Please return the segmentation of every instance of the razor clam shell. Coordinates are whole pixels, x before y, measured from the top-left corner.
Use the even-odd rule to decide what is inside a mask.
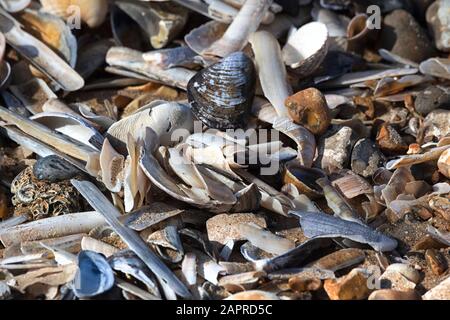
[[[306,259],[315,251],[329,246],[333,242],[327,238],[313,238],[301,244],[295,248],[289,251],[282,255],[273,258],[257,261],[254,263],[257,270],[262,270],[268,273],[271,273],[279,270],[288,268],[293,267],[297,267],[301,266]]]
[[[19,20],[24,21],[28,27],[34,31],[34,33],[38,33],[40,40],[49,45],[52,49],[56,49],[57,51],[73,69],[74,68],[77,60],[77,48],[78,50],[77,40],[71,31],[70,27],[60,18],[54,15],[40,11],[26,9],[19,15]],[[57,35],[53,34],[55,29],[60,33]],[[47,31],[51,35],[50,37],[46,35]],[[48,38],[52,42],[50,43],[46,42]],[[57,39],[59,43],[54,43],[55,39]]]
[[[219,22],[213,20],[206,23],[192,30],[186,35],[184,39],[189,48],[199,55],[205,56],[205,53],[208,49],[213,43],[221,38],[229,25]]]
[[[325,256],[311,263],[307,267],[329,270],[334,272],[362,263],[365,259],[365,254],[363,250],[351,248],[346,249],[342,249]]]
[[[334,279],[335,275],[332,270],[322,269],[314,267],[305,267],[303,268],[292,268],[284,269],[267,274],[267,278],[271,280],[288,280],[293,277],[305,277],[303,276],[317,278],[322,280],[329,279]]]
[[[170,218],[174,217],[184,212],[184,210],[177,208],[165,203],[154,202],[149,205],[142,207],[129,214],[123,221],[124,224],[130,228],[137,231],[142,231]]]
[[[48,218],[19,225],[3,229],[0,232],[0,239],[6,248],[18,243],[29,241],[33,241],[70,235],[82,233],[86,233],[95,228],[106,224],[106,223],[101,215],[95,212],[83,212]]]
[[[184,279],[189,286],[194,286],[197,282],[197,263],[196,256],[193,252],[189,252],[185,254],[182,264],[182,271],[184,278]]]
[[[280,46],[277,40],[269,33],[265,31],[258,31],[250,36],[249,42],[250,40],[255,57],[256,65],[261,85],[265,96],[276,110],[279,116],[288,116],[288,113],[284,103],[287,98],[292,95],[292,89],[287,79],[287,73],[282,59]]]
[[[124,73],[133,77],[133,75],[137,75],[138,79],[151,80],[164,84],[180,88],[181,89],[186,90],[188,82],[197,72],[183,68],[172,68],[167,70],[155,65],[146,62],[142,56],[142,52],[123,47],[111,47],[107,54],[106,60],[109,65],[119,70],[123,69]]]
[[[98,189],[92,183],[85,181],[81,181],[71,180],[72,183],[88,202],[94,208],[103,216],[108,223],[119,235],[122,239],[142,260],[155,274],[173,288],[177,294],[183,297],[190,297],[191,295],[189,291],[184,285],[160,259],[152,252],[135,231],[132,230],[123,225],[118,219],[120,213]]]
[[[270,1],[268,0],[247,0],[239,12],[222,37],[222,38],[213,43],[205,53],[207,55],[225,57],[234,52],[242,50],[248,43],[250,35],[256,31],[268,9]]]
[[[203,233],[197,230],[188,228],[186,228],[179,230],[180,237],[181,236],[182,236],[186,243],[186,240],[190,241],[191,247],[193,243],[195,243],[194,247],[200,247],[203,251],[205,253],[212,259],[217,262],[219,255],[217,251],[215,246],[210,242],[208,241]]]
[[[73,290],[74,293],[77,297],[82,298],[93,297],[101,294],[111,289],[114,284],[114,273],[103,255],[90,251],[81,251],[78,256],[78,268],[75,276]]]
[[[117,252],[119,251],[119,249],[102,241],[86,236],[84,236],[81,240],[81,249],[83,250],[87,250],[96,252],[102,254],[107,258],[113,255]]]
[[[133,299],[129,299],[134,301],[135,297],[137,297],[141,299],[146,301],[155,300],[161,300],[161,298],[159,298],[148,293],[148,291],[142,289],[137,286],[134,285],[119,278],[116,278],[116,286],[124,291],[122,291],[122,292],[125,298],[128,299],[129,298],[125,297],[126,293],[130,293],[132,295]]]
[[[43,112],[30,117],[30,119],[42,124],[52,130],[59,132],[95,149],[100,151],[102,145],[104,140],[103,136],[89,123],[81,117],[73,114],[54,112]]]
[[[419,68],[419,64],[397,55],[385,49],[379,49],[378,54],[384,59],[392,63],[401,64],[407,66],[409,66],[415,68]]]
[[[81,89],[84,85],[84,79],[75,71],[62,59],[43,43],[21,29],[19,23],[7,13],[0,9],[0,31],[4,33],[8,43],[38,69],[59,85],[63,90],[70,91],[75,91]]]
[[[403,156],[397,159],[392,160],[386,163],[386,169],[391,170],[403,167],[435,160],[439,159],[439,158],[443,152],[450,148],[450,145],[445,145],[443,146],[434,148],[422,154],[408,155]]]
[[[182,67],[189,68],[193,69],[199,66],[207,67],[215,60],[209,59],[196,55],[198,54],[188,47],[184,46],[174,48],[150,51],[143,54],[143,59],[150,64],[154,64],[164,69],[168,69],[176,67]]]
[[[155,277],[143,262],[131,251],[126,250],[118,252],[111,256],[108,260],[110,265],[114,270],[119,271],[125,274],[130,275],[145,284],[148,290],[152,295],[161,299],[161,295],[159,290],[157,281]]]
[[[29,254],[36,253],[48,250],[48,247],[55,249],[63,250],[69,253],[76,253],[80,251],[81,247],[81,241],[85,234],[76,234],[62,237],[47,239],[36,241],[28,241],[20,243],[20,248],[23,254]],[[47,248],[43,247],[46,246]]]
[[[325,214],[319,212],[315,213],[295,211],[291,211],[290,213],[299,217],[300,219],[300,223],[305,235],[310,238],[329,238],[340,237],[352,240],[361,243],[366,243],[373,247],[376,251],[393,251],[397,246],[397,241],[363,224],[345,220]]]
[[[34,78],[25,83],[18,85],[13,85],[9,87],[9,88],[16,98],[18,98],[27,109],[29,111],[33,114],[35,114],[43,112],[43,107],[46,102],[51,99],[57,99],[57,96],[55,94],[42,79]]]
[[[14,13],[19,12],[23,10],[30,5],[31,1],[32,0],[0,0],[0,4],[3,8],[9,12]]]
[[[293,241],[277,236],[271,232],[263,229],[258,226],[253,225],[249,223],[244,223],[239,225],[239,232],[245,239],[249,241],[255,246],[263,250],[272,254],[280,255],[285,253],[296,246]]]

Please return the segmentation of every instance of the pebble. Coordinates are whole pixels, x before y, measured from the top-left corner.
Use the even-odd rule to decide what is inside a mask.
[[[425,116],[435,109],[442,108],[450,107],[450,91],[448,88],[432,85],[421,91],[418,94],[415,101],[415,110],[419,113]]]
[[[450,149],[447,149],[447,150],[443,152],[438,160],[438,166],[439,172],[445,176],[445,177],[450,178]]]
[[[424,294],[422,297],[425,300],[450,300],[450,276],[449,276],[439,284]]]
[[[404,267],[397,266],[393,268],[391,264],[386,270],[379,279],[380,280],[381,288],[386,289],[393,289],[401,291],[414,290],[418,281],[417,277],[421,277],[420,276],[417,271],[411,267],[411,269],[415,271],[413,274],[408,274],[408,270]],[[393,265],[399,265],[398,263]],[[407,270],[401,270],[405,268]]]
[[[377,290],[371,293],[368,299],[369,300],[422,300],[420,295],[414,290],[401,291],[397,290],[387,289],[380,289],[382,290]]]
[[[430,30],[432,31],[436,46],[439,50],[443,51],[450,52],[450,0],[438,0],[431,4],[428,8],[426,12],[426,19]]]
[[[321,168],[329,174],[334,172],[339,171],[346,167],[350,159],[352,144],[352,139],[353,131],[350,127],[344,126],[338,130],[335,134],[329,137],[325,138],[324,142],[323,151],[323,155],[321,161]]]
[[[320,279],[313,277],[297,276],[299,277],[294,277],[290,279],[289,280],[289,286],[293,291],[300,292],[311,291],[315,291],[319,290],[322,286],[322,282]]]
[[[403,139],[394,127],[388,124],[384,123],[385,124],[381,125],[378,131],[377,138],[376,137],[378,147],[382,150],[381,151],[387,155],[397,155],[406,153],[408,149],[408,145],[404,141]]]
[[[419,63],[436,54],[436,52],[432,43],[428,37],[425,30],[420,26],[411,14],[404,10],[399,9],[393,11],[385,16],[384,20],[384,24],[381,31],[380,40],[381,47],[386,49],[397,55],[412,61]]]
[[[371,177],[382,164],[385,160],[384,155],[380,151],[374,142],[369,139],[360,139],[355,145],[352,152],[351,157],[351,165],[352,171],[366,178]]]
[[[371,274],[365,269],[355,268],[348,274],[340,278],[336,279],[329,279],[325,280],[324,284],[324,288],[326,292],[331,300],[359,300],[366,299],[369,295],[371,291],[368,286],[369,278]]]

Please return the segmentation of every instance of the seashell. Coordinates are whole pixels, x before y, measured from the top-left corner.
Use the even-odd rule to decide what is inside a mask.
[[[15,13],[23,10],[29,6],[31,2],[31,0],[0,0],[0,5],[7,11],[13,13]]]
[[[239,127],[245,120],[249,114],[253,101],[256,83],[255,68],[252,61],[242,52],[234,53],[208,68],[201,71],[191,79],[188,85],[188,97],[193,111],[197,117],[209,127],[220,129],[229,129]]]
[[[295,211],[291,211],[290,213],[299,217],[300,217],[300,223],[305,234],[308,238],[329,237],[341,237],[362,243],[366,243],[373,247],[376,251],[393,251],[397,246],[397,241],[363,224],[345,220],[322,213],[310,213]]]
[[[74,91],[79,89],[84,86],[84,80],[62,59],[48,47],[43,43],[21,29],[20,23],[2,10],[0,12],[0,31],[3,32],[8,44],[10,45],[28,60],[40,71],[47,75],[52,80],[58,84],[63,89],[67,91]],[[36,55],[36,49],[40,53]]]
[[[377,31],[379,30],[372,28],[368,28],[368,16],[365,14],[358,14],[351,20],[347,28],[347,50],[352,52],[363,53],[366,45],[376,39]]]
[[[380,47],[388,50],[395,54],[412,61],[419,63],[424,60],[435,55],[435,51],[426,33],[412,15],[406,11],[401,9],[397,9],[388,14],[384,18],[383,27],[380,33]],[[411,42],[415,44],[413,48],[410,47]]]
[[[95,71],[105,64],[105,60],[107,52],[113,45],[112,39],[103,39],[93,42],[91,42],[79,48],[79,53],[78,58],[76,62],[76,70],[84,79],[88,79]]]
[[[307,77],[313,73],[323,61],[328,51],[328,33],[327,26],[320,22],[312,22],[303,26],[296,31],[292,31],[288,38],[287,42],[282,51],[283,59],[286,64],[287,65],[294,69],[298,69],[297,72],[301,77]]]
[[[401,157],[397,159],[394,159],[386,163],[386,168],[389,170],[395,169],[408,166],[415,164],[423,163],[429,161],[437,160],[442,155],[444,151],[450,149],[450,145],[445,145],[440,147],[434,148],[429,151],[422,154],[410,155],[406,155]]]
[[[272,254],[279,255],[283,254],[295,247],[295,243],[291,240],[277,236],[271,232],[263,229],[256,225],[249,223],[241,223],[238,227],[239,232],[241,236],[247,240],[254,246],[264,251]]]
[[[188,11],[181,7],[176,5],[164,3],[155,3],[145,4],[119,1],[115,3],[120,9],[126,13],[149,35],[151,44],[153,48],[158,49],[163,48],[179,34],[183,29],[187,21],[188,15]]]
[[[92,251],[81,251],[78,256],[78,269],[74,280],[73,291],[76,296],[80,298],[87,298],[96,296],[104,293],[111,289],[114,284],[114,276],[113,271],[104,256]]]
[[[295,123],[302,125],[316,135],[324,134],[331,122],[331,118],[330,111],[328,107],[326,99],[320,91],[314,88],[308,88],[310,89],[303,90],[290,97],[286,100],[285,104],[289,111],[289,114]]]
[[[32,35],[43,42],[65,59],[65,60],[72,68],[75,67],[77,59],[77,41],[68,25],[60,18],[51,14],[46,13],[29,9],[24,10],[17,19],[25,25],[25,29]]]
[[[193,117],[190,108],[184,104],[173,102],[160,102],[148,105],[142,108],[138,112],[123,119],[113,124],[107,131],[107,136],[120,153],[126,154],[127,135],[131,134],[136,141],[141,135],[143,129],[147,127],[152,129],[157,135],[160,141],[161,145],[170,146],[179,142],[179,139],[184,138],[193,131]],[[183,134],[180,136],[173,133],[178,133]]]
[[[407,66],[410,66],[414,68],[418,68],[419,64],[410,60],[404,58],[389,51],[385,49],[379,49],[378,52],[381,57],[385,60],[395,64],[399,64]]]
[[[442,51],[449,52],[450,50],[450,22],[448,13],[450,10],[450,2],[447,0],[439,0],[432,3],[428,8],[426,12],[426,20],[428,24],[429,28],[432,32],[435,40],[435,44],[438,49]]]
[[[53,130],[61,133],[78,141],[99,151],[100,150],[104,140],[103,136],[89,123],[81,117],[75,114],[71,114],[59,112],[43,112],[30,117],[30,119],[47,127]]]
[[[287,73],[282,60],[280,45],[274,36],[265,31],[258,31],[251,35],[250,40],[255,57],[256,65],[258,72],[260,82],[265,96],[276,110],[280,117],[286,117],[288,114],[284,104],[286,99],[292,94],[292,89],[289,84],[287,78]]]
[[[248,43],[250,35],[255,32],[258,28],[267,11],[271,1],[267,0],[247,0],[239,12],[222,37],[211,45],[211,46],[205,53],[206,55],[210,55],[222,57],[226,57],[234,52],[242,50]]]
[[[33,173],[36,178],[40,180],[46,180],[52,182],[57,182],[61,181],[68,180],[83,173],[79,169],[68,162],[64,160],[57,156],[49,156],[47,157],[41,158],[34,164],[33,169]]]
[[[393,155],[404,154],[408,149],[408,147],[401,136],[395,129],[394,127],[385,123],[379,128],[376,140],[377,140],[377,145],[383,153],[389,155]]]
[[[227,29],[228,25],[223,23],[212,20],[194,29],[187,34],[184,39],[189,48],[199,55],[205,55],[205,53],[211,46],[214,42],[218,40],[223,36]]]
[[[319,147],[319,157],[316,161],[325,172],[330,173],[336,172],[346,167],[350,159],[352,147],[354,143],[355,132],[349,126],[343,126],[336,131],[327,137],[323,137]]]
[[[298,191],[302,194],[304,194],[308,197],[314,199],[321,197],[323,194],[322,188],[315,181],[320,178],[326,177],[325,173],[318,169],[305,167],[298,164],[297,161],[289,161],[285,166],[283,173],[283,181],[286,185],[290,183],[297,187]]]
[[[431,248],[433,249],[427,249],[425,252],[425,259],[430,267],[430,268],[435,275],[439,276],[443,274],[448,268],[448,266],[447,262],[445,258],[440,252],[435,249]]]
[[[428,75],[441,78],[450,79],[450,59],[438,58],[431,58],[429,59],[424,61],[420,64],[419,68],[421,73]]]
[[[74,14],[79,13],[81,20],[87,24],[91,29],[100,26],[105,21],[108,10],[108,0],[40,0],[43,10],[70,21],[73,17]]]
[[[396,263],[389,265],[386,269],[387,272],[391,272],[390,271],[399,273],[410,281],[416,284],[420,283],[421,277],[418,271],[412,266],[407,264],[401,263]]]
[[[450,90],[445,87],[432,85],[419,92],[416,98],[414,105],[416,111],[425,116],[435,109],[441,109],[450,108]]]

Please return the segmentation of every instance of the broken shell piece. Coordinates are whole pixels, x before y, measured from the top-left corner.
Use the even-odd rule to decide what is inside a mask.
[[[217,215],[209,219],[206,223],[207,232],[209,241],[213,242],[217,242],[224,245],[230,240],[244,240],[239,231],[239,225],[242,223],[254,223],[259,226],[263,228],[267,227],[266,223],[264,218],[251,213],[238,213],[234,214],[225,214]]]
[[[353,129],[349,127],[345,126],[340,128],[336,133],[323,139],[323,144],[320,144],[319,150],[323,148],[322,156],[319,157],[320,161],[320,166],[323,170],[329,174],[344,169],[347,165],[350,159],[352,146],[354,142],[352,138],[354,134]]]
[[[311,22],[303,26],[296,31],[292,31],[288,39],[287,43],[283,49],[283,58],[286,64],[292,68],[297,70],[302,77],[306,77],[313,73],[323,61],[328,51],[328,31],[326,25],[320,22]]]
[[[315,291],[319,290],[322,286],[322,282],[319,278],[300,276],[296,276],[298,277],[294,277],[290,278],[288,283],[290,288],[294,291],[300,292],[309,291]]]
[[[150,42],[153,48],[158,49],[165,47],[169,43],[182,31],[187,21],[188,15],[188,11],[179,6],[167,3],[132,3],[123,1],[119,1],[115,4],[137,22],[144,32],[148,34],[150,38]]]
[[[127,226],[134,230],[138,231],[142,231],[153,226],[158,224],[163,221],[171,218],[180,214],[185,211],[177,208],[165,203],[154,202],[149,205],[142,207],[128,215],[124,222]]]
[[[450,59],[438,58],[431,58],[427,60],[422,62],[419,67],[421,73],[432,76],[446,79],[450,79]]]
[[[425,300],[450,300],[450,277],[448,277],[444,280],[443,280],[437,285],[433,288],[426,292],[422,297]]]
[[[445,151],[449,149],[450,145],[446,145],[448,146],[437,147],[430,150],[422,154],[410,155],[406,155],[401,157],[397,159],[392,160],[386,163],[386,169],[390,170],[421,163],[429,161],[437,160],[443,153]]]
[[[245,122],[252,106],[256,83],[255,68],[252,61],[242,52],[234,53],[215,64],[197,73],[190,81],[188,85],[188,95],[193,111],[199,119],[211,128],[224,129],[232,129],[238,127]]]
[[[186,35],[184,39],[189,48],[199,55],[203,55],[210,46],[216,41],[221,38],[227,29],[228,25],[223,23],[212,20],[194,29]]]
[[[441,86],[436,86],[432,85],[419,92],[416,98],[414,105],[416,111],[423,115],[427,115],[431,112],[436,109],[443,109],[446,107],[450,107],[450,91],[448,88]]]
[[[372,292],[368,298],[368,300],[421,300],[421,296],[414,290],[410,290],[404,291],[389,289],[382,289]]]
[[[447,0],[439,0],[433,2],[428,8],[426,12],[426,19],[427,23],[433,34],[435,41],[436,46],[439,50],[449,52],[450,50],[450,19],[448,14],[450,10],[450,2]]]
[[[298,124],[302,125],[316,135],[324,134],[331,122],[331,118],[330,111],[328,107],[326,99],[320,91],[314,88],[310,88],[305,90],[301,91],[290,97],[286,100],[285,104],[289,111],[291,118]]]
[[[435,275],[439,276],[445,272],[447,270],[448,266],[447,262],[444,256],[438,251],[434,249],[427,249],[425,252],[425,258],[429,267]]]
[[[352,52],[363,53],[366,45],[371,41],[372,41],[376,38],[377,30],[374,28],[370,28],[369,25],[368,16],[365,14],[358,14],[351,20],[347,28],[347,50]]]
[[[324,284],[324,288],[331,300],[361,300],[366,298],[369,296],[370,292],[369,286],[367,285],[370,280],[371,274],[368,270],[359,268],[355,268],[348,274],[340,278],[336,279],[329,279],[325,280]]]
[[[300,223],[305,235],[310,238],[318,238],[322,237],[326,238],[331,237],[341,237],[350,239],[362,243],[366,243],[372,246],[375,250],[382,251],[393,251],[397,246],[397,241],[363,224],[345,220],[322,213],[311,213],[295,211],[291,211],[290,213],[299,217],[300,217]]]
[[[105,139],[100,156],[100,164],[102,180],[106,187],[112,192],[119,192],[122,187],[122,179],[119,175],[123,172],[125,158],[114,149],[110,143],[108,139]]]
[[[296,186],[299,192],[313,199],[321,197],[323,194],[322,188],[316,183],[317,179],[321,178],[326,177],[324,172],[318,169],[312,168],[308,168],[300,165],[294,160],[286,164],[283,175],[283,181],[286,185],[290,183]]]
[[[55,155],[51,156],[41,158],[34,164],[33,169],[33,173],[36,178],[40,180],[46,180],[52,182],[57,182],[71,179],[78,175],[83,174],[79,169],[63,159]]]
[[[309,265],[309,267],[314,268],[336,271],[347,268],[351,266],[359,264],[365,260],[365,255],[363,250],[351,248],[343,249],[330,254],[325,256],[314,262]]]
[[[210,48],[204,54],[225,57],[234,52],[242,50],[249,41],[249,36],[257,30],[268,9],[269,5],[272,2],[268,0],[247,0],[235,18],[224,34],[222,38],[212,44]]]
[[[238,228],[241,236],[248,240],[255,246],[267,252],[272,254],[279,255],[283,254],[295,247],[295,243],[293,241],[283,238],[277,236],[269,231],[263,229],[257,226],[247,223],[245,224],[240,224]]]
[[[78,257],[78,269],[75,276],[73,290],[75,295],[80,298],[94,297],[103,293],[111,289],[114,283],[114,275],[112,269],[103,255],[90,251],[81,251]]]
[[[450,178],[450,149],[446,149],[441,155],[438,160],[438,164],[439,172],[441,173],[448,178]]]
[[[61,17],[68,20],[73,19],[73,14],[79,13],[82,21],[86,23],[91,29],[100,26],[105,21],[108,10],[108,0],[40,0],[42,6],[45,11]]]

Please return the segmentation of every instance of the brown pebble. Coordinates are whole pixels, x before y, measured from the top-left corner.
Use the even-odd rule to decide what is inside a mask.
[[[0,219],[4,219],[8,217],[9,212],[8,207],[8,201],[6,195],[4,195],[1,191],[0,193]]]
[[[439,196],[434,196],[436,197],[431,198],[429,202],[430,207],[434,210],[434,213],[440,216],[447,221],[450,221],[450,199]]]
[[[369,300],[422,300],[420,295],[414,290],[409,290],[403,291],[388,289],[380,289],[382,290],[377,290],[371,293],[371,294],[368,299]]]
[[[285,104],[288,109],[290,115],[297,124],[303,125],[314,134],[323,134],[330,125],[331,121],[330,111],[324,96],[320,91],[314,88],[309,88],[299,92],[292,96],[287,98]]]
[[[366,299],[369,295],[371,291],[368,286],[368,282],[370,274],[364,269],[355,268],[347,275],[337,279],[329,279],[325,280],[324,284],[324,288],[326,292],[331,300],[359,300]]]
[[[322,281],[321,280],[317,278],[311,277],[297,276],[299,277],[294,277],[289,279],[289,287],[294,291],[300,292],[309,291],[316,291],[320,289],[322,285]]]
[[[438,276],[444,273],[447,269],[448,268],[447,263],[445,259],[441,253],[435,249],[427,249],[425,252],[425,258],[427,262],[428,265],[434,274]]]
[[[408,151],[408,146],[400,135],[395,129],[395,128],[390,125],[385,123],[385,124],[381,125],[378,131],[377,138],[376,137],[378,147],[382,150],[381,151],[387,155],[395,155],[404,154]]]
[[[433,217],[433,214],[426,208],[422,206],[416,206],[411,209],[414,214],[419,217],[423,220],[427,220]]]

